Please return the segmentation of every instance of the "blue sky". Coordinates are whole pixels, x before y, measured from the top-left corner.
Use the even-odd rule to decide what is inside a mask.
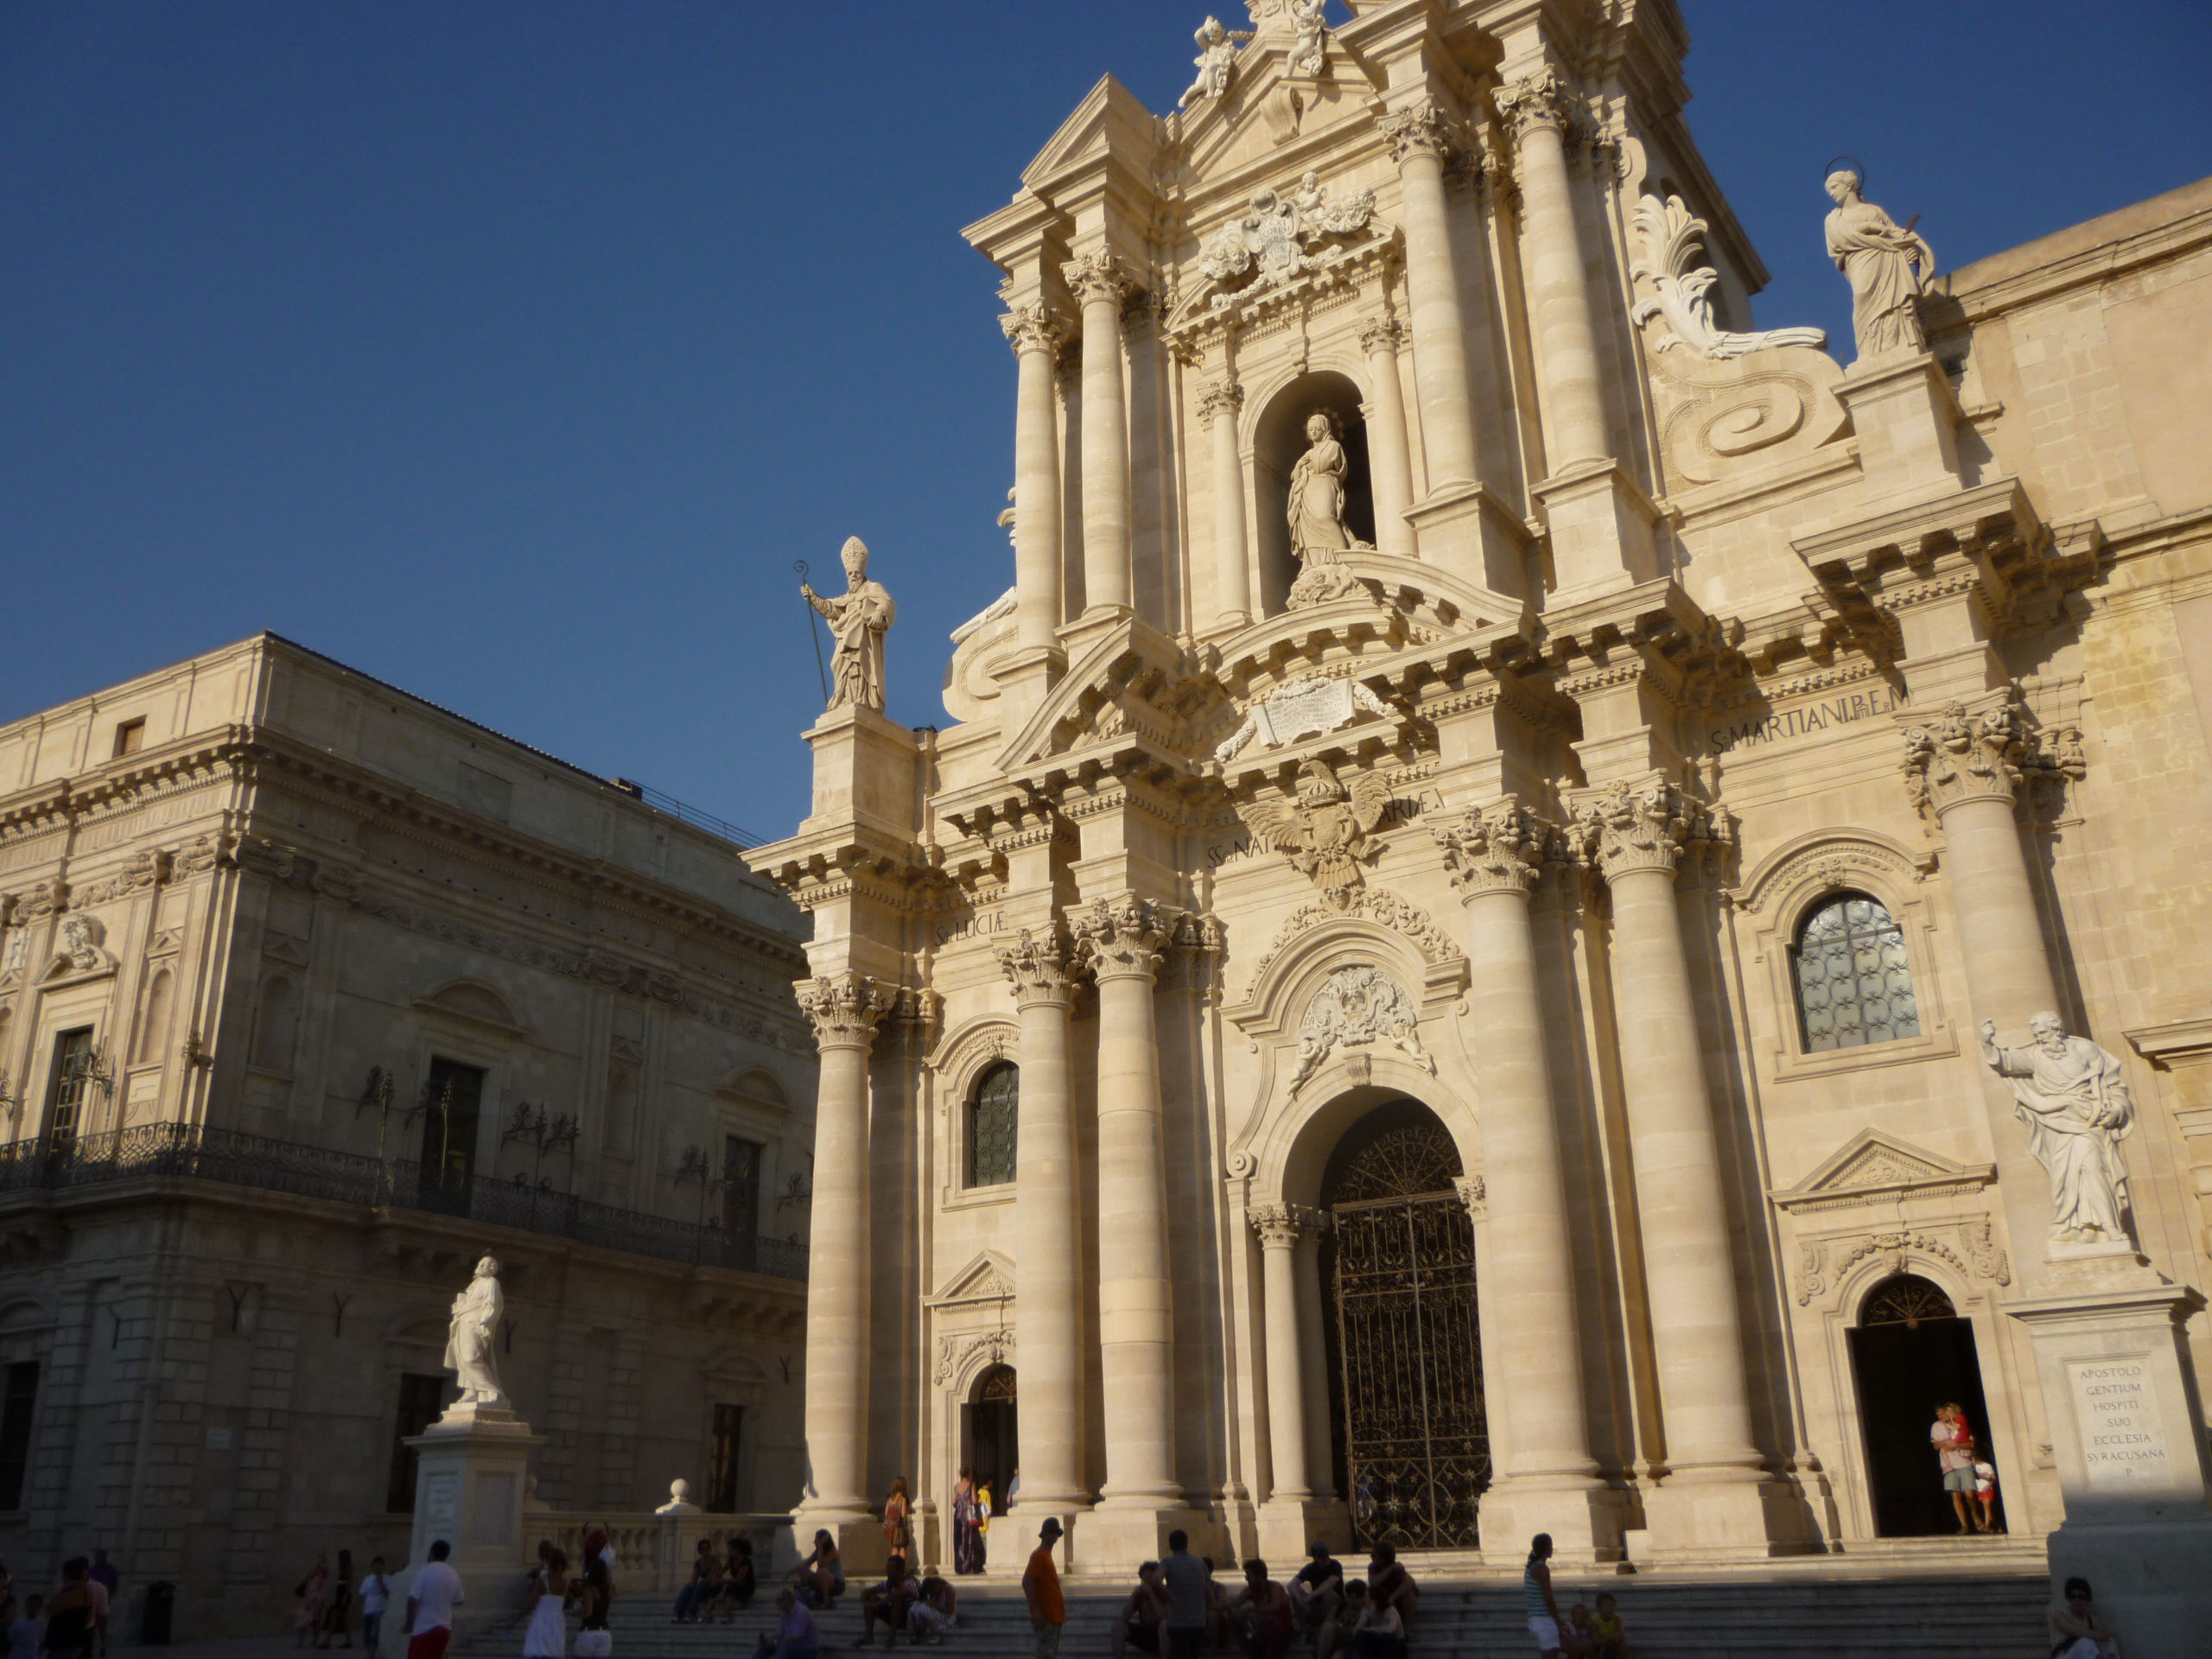
[[[936,724],[947,633],[1011,580],[997,515],[1010,479],[1014,365],[995,327],[995,275],[957,232],[1007,199],[1020,168],[1103,71],[1164,111],[1185,84],[1202,0],[896,6],[887,3],[273,3],[6,0],[0,34],[0,720],[13,718],[266,626],[603,773],[623,773],[771,836],[806,810],[804,728],[820,703],[791,561],[832,572],[842,537],[861,534],[901,607],[890,664],[893,717]],[[1866,159],[1872,197],[1919,226],[1954,265],[2212,173],[2212,11],[2196,0],[1681,1],[1691,30],[1692,130],[1774,274],[1758,320],[1848,329],[1846,290],[1820,254],[1821,166],[1839,151]]]

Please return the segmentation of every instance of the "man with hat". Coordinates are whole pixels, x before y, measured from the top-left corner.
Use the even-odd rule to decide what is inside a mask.
[[[1029,1558],[1021,1582],[1034,1635],[1037,1659],[1057,1659],[1067,1614],[1053,1553],[1065,1530],[1058,1516],[1047,1516],[1039,1529],[1039,1544]]]

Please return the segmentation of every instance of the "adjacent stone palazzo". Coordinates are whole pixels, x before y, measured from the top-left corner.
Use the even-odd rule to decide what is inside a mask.
[[[1449,147],[1449,130],[1444,113],[1433,103],[1425,102],[1388,117],[1382,124],[1400,171],[1407,265],[1406,287],[1430,496],[1474,483],[1479,475],[1470,397],[1470,373],[1459,281],[1451,251],[1450,219],[1443,179],[1443,163]]]
[[[1173,1421],[1171,1290],[1167,1268],[1161,1096],[1154,993],[1163,948],[1171,938],[1173,917],[1132,896],[1096,905],[1077,924],[1084,953],[1096,976],[1098,994],[1097,1154],[1100,1358],[1108,1474],[1101,1497],[1107,1505],[1156,1509],[1181,1501],[1172,1464]]]
[[[1567,162],[1566,138],[1571,111],[1570,93],[1548,65],[1507,83],[1495,92],[1496,104],[1515,140],[1525,226],[1529,298],[1547,403],[1550,471],[1554,474],[1608,457],[1599,358]]]
[[[1064,327],[1042,302],[1035,302],[1010,310],[1000,321],[1019,361],[1015,448],[1015,498],[1014,526],[1018,638],[1024,651],[1056,650],[1064,604],[1061,577],[1062,524],[1059,442],[1054,381],[1057,355],[1065,338]]]
[[[869,1513],[865,1462],[869,1335],[868,1184],[870,1091],[869,1059],[878,1025],[893,1000],[873,978],[848,972],[800,982],[797,1000],[814,1027],[820,1058],[817,1113],[806,1354],[807,1401],[805,1427],[810,1479],[800,1511],[819,1520],[865,1520]]]
[[[1262,1244],[1266,1340],[1266,1372],[1273,1499],[1303,1503],[1313,1496],[1306,1457],[1306,1413],[1299,1278],[1301,1241],[1324,1228],[1326,1217],[1319,1211],[1294,1205],[1258,1205],[1248,1212],[1248,1220]]]
[[[1624,784],[1585,807],[1577,820],[1586,851],[1611,888],[1613,916],[1613,989],[1662,1408],[1668,1479],[1646,1495],[1647,1516],[1656,1541],[1668,1548],[1764,1544],[1761,1461],[1752,1437],[1731,1242],[1714,1124],[1675,892],[1675,873],[1697,810],[1670,785],[1656,782],[1637,791]]]
[[[1011,985],[1020,1021],[1020,1079],[1016,1159],[1015,1253],[1019,1277],[1014,1328],[1020,1357],[1020,1426],[1024,1510],[1064,1512],[1089,1506],[1083,1455],[1084,1383],[1080,1217],[1083,1199],[1070,1069],[1069,1015],[1077,977],[1071,948],[1057,931],[1024,930],[1017,941],[996,952]]]
[[[1081,431],[1083,538],[1086,609],[1127,610],[1131,603],[1129,524],[1129,453],[1121,333],[1121,310],[1135,287],[1121,260],[1109,251],[1102,249],[1064,265],[1065,280],[1082,308]]]
[[[1492,1448],[1499,1478],[1484,1499],[1484,1529],[1515,1535],[1548,1529],[1571,1556],[1618,1544],[1618,1523],[1606,1522],[1591,1499],[1601,1488],[1589,1443],[1565,1186],[1529,902],[1540,873],[1547,828],[1510,797],[1492,807],[1433,817],[1430,829],[1466,910],[1470,959],[1483,965],[1470,989],[1474,1054],[1482,1100],[1484,1160],[1491,1225],[1481,1287],[1486,1321],[1501,1338],[1484,1357],[1497,1375],[1493,1388],[1510,1400],[1506,1444]]]

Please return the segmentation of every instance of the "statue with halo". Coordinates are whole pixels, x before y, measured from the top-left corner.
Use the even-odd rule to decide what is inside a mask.
[[[1899,228],[1882,207],[1863,200],[1861,173],[1840,167],[1827,175],[1825,189],[1836,205],[1826,219],[1826,249],[1853,289],[1855,345],[1861,359],[1896,349],[1920,349],[1926,342],[1916,302],[1935,276],[1936,261],[1931,246],[1912,229],[1917,219]]]

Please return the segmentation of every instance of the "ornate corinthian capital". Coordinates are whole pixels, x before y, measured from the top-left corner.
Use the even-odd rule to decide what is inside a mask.
[[[2011,800],[2022,775],[2023,762],[2032,746],[2014,709],[2008,702],[1980,715],[1968,714],[1962,702],[1948,702],[1934,724],[1911,727],[1904,733],[1905,750],[1902,767],[1908,797],[1918,812],[1937,816],[1963,802],[1983,799]]]
[[[1471,808],[1460,812],[1443,811],[1430,814],[1427,819],[1433,838],[1443,850],[1447,874],[1465,902],[1494,891],[1525,894],[1533,890],[1540,876],[1548,827],[1516,799],[1510,795],[1488,809]]]
[[[1225,415],[1233,420],[1244,402],[1244,391],[1241,385],[1225,381],[1209,388],[1200,397],[1198,410],[1201,418],[1210,426],[1217,418]]]
[[[1099,980],[1137,976],[1152,978],[1160,965],[1162,950],[1172,937],[1175,915],[1132,895],[1115,901],[1101,901],[1073,923],[1082,956]]]
[[[1497,88],[1493,95],[1496,106],[1518,143],[1530,132],[1541,128],[1566,132],[1573,115],[1573,99],[1553,68],[1547,65]]]
[[[795,988],[800,1007],[814,1025],[818,1048],[855,1047],[865,1049],[872,1046],[878,1022],[893,1008],[896,995],[869,976],[849,972],[804,981]]]
[[[1574,826],[1583,858],[1596,866],[1609,883],[1624,874],[1651,869],[1673,874],[1685,846],[1693,839],[1702,839],[1705,829],[1700,807],[1686,800],[1674,785],[1656,781],[1636,791],[1622,781],[1604,795],[1586,804],[1576,815]]]
[[[1015,942],[998,947],[996,956],[1013,988],[1017,1008],[1043,1003],[1066,1005],[1071,999],[1078,968],[1071,945],[1055,928],[1038,931],[1024,928]]]
[[[1294,1249],[1304,1235],[1325,1228],[1328,1219],[1322,1211],[1306,1206],[1285,1204],[1256,1205],[1247,1211],[1248,1222],[1266,1248]]]
[[[1433,101],[1426,101],[1382,118],[1379,127],[1389,143],[1394,162],[1402,164],[1410,156],[1421,155],[1445,157],[1452,149],[1451,123],[1442,109]]]
[[[1371,321],[1363,327],[1359,336],[1359,345],[1363,353],[1373,355],[1386,352],[1395,353],[1402,348],[1407,331],[1404,324],[1395,318],[1384,317]]]
[[[1017,356],[1027,352],[1039,351],[1055,354],[1066,338],[1066,327],[1041,301],[1014,307],[1000,319],[1001,329]]]
[[[1109,301],[1118,308],[1137,285],[1125,264],[1109,250],[1102,249],[1063,264],[1062,273],[1068,288],[1081,304]]]

